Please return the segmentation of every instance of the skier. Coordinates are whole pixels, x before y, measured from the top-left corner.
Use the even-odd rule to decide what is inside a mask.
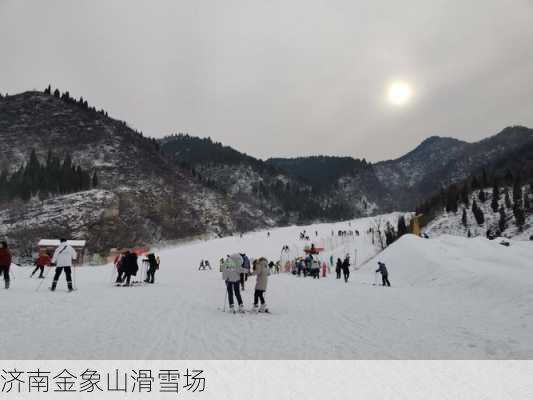
[[[297,273],[300,278],[302,271],[305,271],[305,264],[303,260],[304,259],[301,259],[297,261]]]
[[[243,308],[243,304],[240,292],[240,275],[245,271],[242,266],[243,262],[241,254],[235,253],[227,258],[223,265],[222,277],[226,284],[226,287],[229,303],[230,312],[235,313],[234,304],[234,293],[238,303],[239,312],[244,312]]]
[[[271,274],[272,274],[273,270],[273,269],[275,265],[273,261],[270,261],[268,264],[269,269]]]
[[[209,270],[213,270],[212,269],[208,260],[205,260],[204,264],[205,268],[209,268]]]
[[[253,310],[256,312],[263,312],[268,313],[269,311],[265,303],[264,294],[267,288],[268,281],[268,277],[270,273],[270,268],[267,261],[265,257],[261,257],[253,262],[253,271],[252,275],[256,275],[256,282],[254,296],[254,301]],[[258,310],[258,303],[260,301],[261,305]]]
[[[128,252],[125,252],[116,256],[114,263],[115,267],[117,271],[117,278],[115,282],[115,283],[118,287],[118,284],[122,283],[124,274],[123,263],[124,260],[127,253]]]
[[[77,260],[77,253],[67,242],[65,238],[60,239],[60,245],[56,249],[53,255],[52,260],[52,264],[56,265],[56,268],[52,284],[50,288],[51,291],[55,291],[60,276],[63,271],[65,272],[67,282],[68,290],[69,292],[73,291],[72,280],[72,271],[71,271],[73,260]]]
[[[313,279],[320,279],[320,264],[319,260],[313,260],[311,264],[311,274],[312,272]]]
[[[349,259],[347,256],[344,260],[344,261],[342,264],[342,269],[345,281],[347,284],[350,273],[349,267],[350,267]]]
[[[40,269],[40,273],[38,277],[40,279],[44,279],[44,274],[43,276],[44,271],[44,267],[50,264],[51,263],[51,259],[49,255],[45,252],[42,252],[39,256],[35,262],[36,267],[35,268],[31,274],[30,278],[31,277]]]
[[[204,260],[202,259],[199,266],[198,270],[205,270]]]
[[[134,252],[127,251],[125,255],[121,264],[121,268],[126,278],[126,283],[122,286],[130,286],[131,284],[130,279],[131,281],[131,276],[136,276],[137,272],[139,268],[137,263],[138,257],[136,253]]]
[[[153,284],[156,270],[159,269],[159,264],[154,254],[150,253],[147,257],[149,265],[149,267],[147,271],[147,277],[144,281],[145,283],[149,283]]]
[[[0,244],[0,274],[3,274],[5,283],[5,289],[9,289],[10,284],[10,280],[9,271],[12,259],[11,254],[8,248],[7,242],[3,241]]]
[[[391,286],[389,281],[388,278],[388,271],[385,264],[381,262],[378,261],[378,269],[374,272],[379,273],[377,272],[381,273],[382,277],[382,286],[386,286],[390,287]]]
[[[250,273],[250,261],[248,257],[247,257],[245,253],[241,253],[240,255],[242,259],[242,265],[243,271],[240,275],[240,279],[241,289],[243,292],[245,289],[245,283],[247,280]]]
[[[340,258],[337,259],[336,270],[336,279],[340,279],[341,278],[342,262]]]

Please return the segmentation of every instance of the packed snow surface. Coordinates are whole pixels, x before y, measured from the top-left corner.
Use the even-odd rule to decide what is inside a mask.
[[[368,218],[344,223],[284,228],[249,234],[206,241],[196,241],[161,250],[161,266],[154,285],[117,288],[111,284],[115,269],[111,266],[77,268],[75,273],[78,290],[68,294],[63,276],[55,293],[48,291],[51,273],[37,292],[39,280],[29,278],[30,269],[12,266],[15,277],[10,290],[0,290],[3,311],[0,326],[0,358],[5,359],[438,359],[501,359],[533,357],[533,242],[512,241],[509,247],[502,246],[498,240],[474,239],[446,236],[433,239],[423,239],[407,235],[376,256],[377,249],[367,231],[374,219]],[[270,275],[266,299],[272,314],[223,314],[225,287],[218,269],[219,258],[238,251],[253,257],[265,256],[275,261],[279,259],[282,246],[289,245],[291,256],[299,255],[304,245],[312,242],[326,248],[323,259],[341,257],[348,253],[357,264],[347,284],[335,278],[334,270],[325,278],[314,280],[285,273]],[[392,287],[374,286],[377,259],[386,262]],[[251,308],[255,278],[250,277],[243,296],[247,310]],[[338,229],[360,231],[360,236],[336,237]],[[213,271],[197,271],[200,259],[209,259]],[[305,228],[311,242],[300,241],[297,236]],[[395,221],[398,215],[388,215],[388,219]]]

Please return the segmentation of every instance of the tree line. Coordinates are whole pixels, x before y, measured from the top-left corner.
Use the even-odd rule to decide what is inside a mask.
[[[30,200],[33,196],[38,196],[41,201],[55,194],[66,194],[90,189],[98,186],[98,177],[96,171],[92,173],[73,163],[70,155],[68,153],[62,160],[50,150],[44,163],[40,162],[34,149],[31,152],[28,162],[10,175],[7,170],[3,170],[0,176],[0,201],[9,201],[17,198],[26,201]]]

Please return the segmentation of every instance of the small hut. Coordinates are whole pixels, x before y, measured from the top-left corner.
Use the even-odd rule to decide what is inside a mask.
[[[77,254],[77,258],[74,263],[80,265],[84,263],[86,254],[86,240],[67,240],[67,243],[72,247],[73,247]],[[38,244],[39,252],[47,252],[51,255],[53,255],[54,251],[60,244],[60,239],[41,239]]]

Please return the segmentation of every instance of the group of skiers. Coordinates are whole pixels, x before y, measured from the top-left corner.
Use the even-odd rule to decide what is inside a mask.
[[[341,279],[341,272],[343,273],[344,279],[347,284],[349,278],[350,272],[350,263],[349,256],[346,256],[342,262],[340,258],[337,259],[336,268],[336,279]]]
[[[256,259],[250,264],[250,259],[244,254],[235,253],[226,257],[221,264],[222,277],[225,282],[226,288],[226,294],[229,304],[229,311],[235,313],[234,303],[236,298],[238,306],[238,312],[244,312],[243,302],[241,292],[245,287],[244,283],[250,275],[256,277],[256,283],[254,293],[253,311],[268,313],[264,296],[267,288],[268,278],[270,271],[268,260],[263,257]]]
[[[206,269],[212,270],[211,266],[208,260],[204,260],[202,259],[199,266],[198,270],[208,270]]]
[[[132,286],[131,276],[136,276],[139,270],[138,261],[138,255],[132,251],[127,250],[116,257],[114,262],[117,274],[117,277],[115,281],[115,286]],[[151,284],[155,283],[155,272],[159,269],[160,263],[159,255],[156,257],[154,253],[149,253],[143,263],[147,263],[146,273],[146,277],[143,282]]]
[[[77,257],[76,251],[67,243],[66,239],[60,239],[60,244],[55,250],[52,257],[46,252],[40,254],[35,263],[35,268],[32,273],[31,278],[38,271],[40,271],[39,278],[44,279],[44,266],[55,266],[55,271],[52,284],[49,290],[55,291],[57,284],[62,273],[64,272],[66,277],[69,292],[74,290],[72,279],[72,268],[73,262]],[[9,289],[10,283],[10,267],[12,259],[7,243],[3,240],[0,244],[0,273],[4,276],[5,289]]]
[[[39,271],[38,279],[45,279],[44,271],[46,266],[55,267],[52,283],[50,288],[51,292],[56,290],[60,277],[64,273],[66,278],[67,286],[69,292],[75,290],[73,282],[73,273],[72,269],[74,261],[77,259],[77,253],[73,247],[69,245],[66,239],[62,238],[59,245],[54,251],[52,256],[46,251],[42,251],[35,261],[35,267],[30,276],[31,278]],[[116,285],[131,286],[131,277],[136,275],[139,269],[137,262],[138,256],[134,252],[126,251],[116,258],[114,263],[117,271]],[[12,258],[6,242],[2,241],[0,244],[0,274],[3,274],[6,290],[10,285],[10,266],[12,262]],[[154,283],[156,270],[159,269],[159,258],[151,252],[144,261],[147,263],[145,283]]]

